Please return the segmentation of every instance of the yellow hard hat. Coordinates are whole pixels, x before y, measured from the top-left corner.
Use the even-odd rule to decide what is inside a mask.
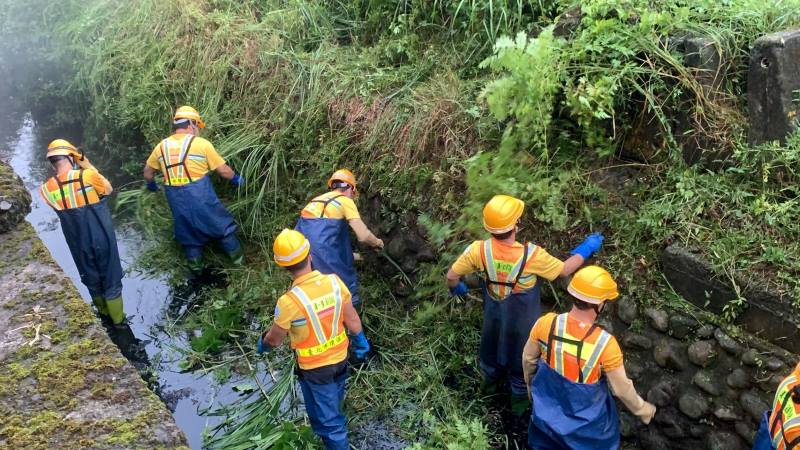
[[[483,220],[484,228],[489,232],[493,234],[500,234],[512,230],[519,220],[522,215],[525,205],[522,200],[506,195],[496,195],[485,206],[483,212]]]
[[[310,244],[303,234],[295,230],[283,229],[276,238],[273,245],[274,260],[279,266],[284,267],[292,266],[301,262],[310,254]]]
[[[205,128],[205,123],[201,118],[197,110],[190,106],[182,106],[177,109],[173,119],[174,121],[185,120],[187,119],[195,122],[200,129]]]
[[[357,185],[355,177],[351,171],[345,168],[341,168],[334,172],[328,181],[328,187],[332,188],[335,181],[339,181],[344,182],[352,186],[354,190],[357,190]]]
[[[55,139],[48,145],[46,158],[49,158],[55,156],[74,156],[80,153],[75,146],[68,141],[63,139]]]
[[[608,271],[598,266],[590,265],[579,270],[573,277],[568,286],[568,292],[574,297],[585,302],[593,304],[599,304],[616,299],[619,295],[616,283]]]

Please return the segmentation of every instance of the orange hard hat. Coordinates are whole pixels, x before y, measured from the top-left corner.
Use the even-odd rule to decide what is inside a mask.
[[[205,128],[205,124],[201,117],[195,108],[188,106],[182,106],[177,109],[173,119],[174,121],[185,120],[189,120],[193,121],[197,124],[198,128]]]
[[[330,178],[327,183],[329,188],[333,188],[334,182],[338,181],[346,183],[353,187],[354,190],[357,191],[357,184],[356,179],[353,173],[349,170],[345,168],[341,168],[334,172]]]
[[[593,304],[601,304],[607,301],[611,301],[619,297],[616,283],[608,271],[598,266],[591,265],[583,268],[576,272],[568,286],[568,292],[574,297],[585,302]]]
[[[493,234],[500,234],[512,230],[519,220],[524,210],[525,204],[522,200],[506,195],[496,195],[486,204],[483,210],[483,220],[484,228],[489,232]]]
[[[55,156],[68,156],[73,157],[76,155],[80,154],[77,148],[68,141],[63,139],[55,139],[48,145],[46,158],[49,158]]]
[[[276,237],[273,246],[273,257],[275,262],[282,267],[287,267],[295,265],[303,261],[310,254],[310,243],[303,234],[295,230],[285,229]]]

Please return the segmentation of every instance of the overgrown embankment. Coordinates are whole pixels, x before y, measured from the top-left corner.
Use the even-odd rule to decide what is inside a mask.
[[[800,1],[643,0],[418,2],[414,1],[144,1],[133,5],[97,0],[43,6],[44,16],[52,18],[55,61],[71,60],[74,79],[60,95],[84,99],[89,118],[106,134],[139,129],[150,144],[167,134],[171,109],[183,103],[196,105],[206,119],[208,136],[249,182],[242,192],[219,189],[240,219],[249,244],[246,270],[230,271],[230,288],[208,293],[191,314],[187,326],[204,329],[187,355],[187,367],[249,371],[232,360],[240,339],[254,339],[256,323],[268,322],[273,301],[288,283],[268,262],[271,236],[292,222],[305,201],[324,186],[325,176],[338,166],[353,167],[362,182],[361,212],[388,242],[387,251],[413,279],[409,280],[382,257],[368,254],[364,267],[367,331],[382,353],[374,370],[356,376],[347,404],[356,429],[376,417],[386,417],[394,434],[435,447],[446,441],[481,446],[507,445],[496,412],[477,396],[476,353],[480,314],[478,302],[449,299],[441,283],[445,266],[470,238],[481,236],[480,209],[497,192],[516,195],[528,202],[521,235],[562,256],[590,230],[604,230],[608,241],[596,260],[617,276],[623,292],[644,310],[677,310],[720,324],[741,318],[751,300],[741,282],[769,287],[788,310],[797,311],[800,240],[797,163],[800,158],[800,139],[794,134],[784,142],[751,146],[745,140],[748,53],[760,35],[800,25]],[[716,315],[704,316],[678,296],[662,274],[662,249],[677,242],[710,262],[711,276],[724,280],[728,291],[715,306]],[[126,197],[162,244],[146,257],[158,268],[176,267],[179,254],[170,241],[164,202],[133,192]],[[668,419],[626,437],[626,445],[660,448],[640,436],[661,436],[656,442],[669,447],[690,432],[686,417],[732,432],[737,422],[753,426],[748,416],[735,421],[681,413],[672,416],[681,426],[672,428]],[[690,345],[711,339],[691,326],[672,350],[685,359]],[[657,359],[651,337],[651,346],[634,337],[623,343],[633,358]],[[684,381],[692,370],[658,366],[657,372]],[[149,149],[113,149],[130,153],[137,172]],[[721,371],[740,363],[749,376],[757,372],[732,356],[718,366]],[[635,335],[647,325],[643,315],[627,324]],[[663,410],[679,408],[683,392],[670,396]],[[694,427],[699,436],[710,429]]]
[[[0,192],[4,205],[0,205],[0,329],[0,430],[0,448],[18,449],[87,448],[127,449],[134,448],[187,448],[185,438],[163,403],[146,385],[137,371],[123,356],[110,339],[89,305],[84,302],[70,280],[55,262],[24,216],[30,209],[30,196],[9,166],[0,161]]]

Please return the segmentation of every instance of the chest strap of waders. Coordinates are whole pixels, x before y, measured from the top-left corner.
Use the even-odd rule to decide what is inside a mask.
[[[314,199],[309,203],[322,203],[323,205],[322,211],[320,213],[319,218],[324,218],[324,214],[327,207],[330,203],[341,197],[343,197],[346,195],[341,194],[333,197],[329,199],[325,200]]]
[[[162,158],[164,162],[164,170],[169,185],[172,186],[172,181],[170,173],[170,169],[181,166],[186,177],[190,183],[193,182],[191,175],[186,165],[186,161],[190,152],[191,146],[195,137],[193,134],[188,140],[188,144],[184,139],[182,146],[183,153],[178,163],[170,164],[171,160],[168,158],[169,154],[169,149],[165,154],[165,147],[167,147],[169,139],[162,140],[161,150]]]
[[[484,277],[487,284],[499,285],[509,287],[512,292],[520,280],[527,262],[529,246],[529,244],[525,244],[524,247],[522,259],[517,273],[513,282],[503,282],[493,279],[492,278],[489,272],[489,267],[488,263],[491,262],[493,268],[494,266],[494,259],[492,254],[490,257],[491,261],[487,261],[486,253],[487,249],[491,254],[491,240],[486,240],[481,247],[481,256],[483,264],[484,273]]]
[[[77,180],[71,177],[66,181],[62,182],[57,176],[54,177],[59,187],[63,209],[69,209],[66,200],[66,194],[64,190],[64,186],[74,183],[79,183],[81,192],[84,198],[85,206],[90,204],[88,196],[85,185],[83,181],[83,174],[84,170],[80,168]]]
[[[577,350],[576,359],[578,366],[578,382],[582,384],[587,377],[591,374],[591,371],[610,337],[599,324],[594,323],[585,334],[581,340],[568,339],[562,335],[566,333],[567,323],[567,313],[555,317],[551,324],[547,345],[547,360],[548,364],[552,364],[554,347],[556,342],[576,346]],[[600,328],[604,335],[598,341],[592,354],[584,367],[580,366],[581,355],[583,347],[584,341],[593,333],[596,328]],[[555,354],[556,360],[553,369],[564,377],[563,356],[560,350]],[[560,322],[563,326],[559,325],[558,331],[555,326]]]

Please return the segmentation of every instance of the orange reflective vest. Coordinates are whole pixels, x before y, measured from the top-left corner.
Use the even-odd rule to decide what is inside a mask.
[[[63,181],[57,176],[48,179],[47,182],[40,187],[40,193],[44,199],[50,206],[56,210],[62,210],[78,208],[88,205],[94,204],[99,202],[100,198],[93,186],[84,179],[84,169],[78,170],[71,170],[63,176]]]
[[[546,361],[548,366],[564,377],[572,382],[589,384],[598,382],[600,378],[600,357],[613,336],[604,330],[597,324],[593,324],[583,337],[572,336],[567,330],[568,313],[564,313],[556,317],[552,322],[546,345]]]
[[[172,186],[180,186],[190,183],[194,181],[186,164],[186,161],[190,154],[190,149],[195,136],[188,134],[184,136],[179,146],[170,143],[170,139],[164,139],[161,144],[161,154],[160,163],[164,179],[167,185]],[[197,154],[197,157],[204,158],[203,156]]]
[[[481,257],[484,270],[484,279],[487,289],[492,297],[499,300],[504,299],[515,292],[518,283],[522,280],[528,279],[535,276],[533,274],[523,277],[523,273],[529,257],[533,255],[537,251],[538,247],[529,243],[524,245],[524,249],[520,257],[514,261],[507,261],[495,256],[493,245],[494,239],[488,239],[483,242],[481,249]]]
[[[774,401],[771,415],[769,421],[769,432],[773,446],[777,450],[792,450],[800,446],[800,405],[794,402],[792,396],[793,391],[798,382],[797,377],[793,375],[783,380],[779,387]]]
[[[298,308],[303,314],[309,330],[307,338],[300,342],[292,342],[292,347],[296,351],[298,363],[301,367],[314,365],[325,359],[327,354],[346,350],[349,343],[344,325],[343,306],[343,301],[340,284],[335,274],[325,276],[331,286],[315,296],[310,295],[299,285],[292,288],[287,294],[296,304]]]

